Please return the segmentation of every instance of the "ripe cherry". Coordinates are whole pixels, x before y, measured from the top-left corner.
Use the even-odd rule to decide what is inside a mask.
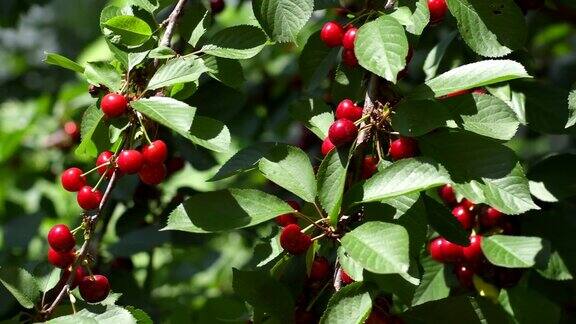
[[[326,156],[331,150],[335,148],[334,144],[330,141],[329,137],[326,137],[323,142],[321,148],[321,152],[323,156]]]
[[[343,99],[338,105],[336,109],[336,119],[347,119],[353,122],[357,121],[361,118],[363,113],[362,109],[349,99]]]
[[[156,185],[162,182],[166,178],[167,172],[166,168],[164,164],[153,164],[155,165],[144,164],[138,173],[140,180],[144,183],[148,185]]]
[[[457,205],[452,211],[452,213],[457,219],[465,230],[470,230],[474,225],[474,216],[466,207],[462,205]]]
[[[377,172],[378,167],[377,166],[378,162],[378,158],[372,155],[367,155],[369,156],[365,156],[362,162],[361,175],[362,179],[366,179],[370,178],[373,174]]]
[[[329,129],[329,138],[332,143],[336,146],[340,146],[351,142],[355,140],[358,133],[358,129],[356,125],[352,121],[345,119],[339,119],[332,124]]]
[[[329,47],[333,47],[340,46],[342,42],[344,31],[342,27],[339,23],[332,21],[333,22],[328,22],[324,24],[321,30],[320,35],[321,40]]]
[[[342,52],[342,61],[346,66],[350,67],[354,67],[358,65],[358,61],[354,51],[353,49],[344,49]]]
[[[297,224],[298,220],[296,216],[295,217],[293,213],[285,213],[287,214],[283,214],[276,217],[275,220],[280,226],[284,227],[290,224]],[[295,210],[298,211],[300,210],[300,206],[296,201],[290,200],[285,201]]]
[[[342,283],[346,285],[354,282],[354,279],[347,274],[344,270],[341,270],[341,279]]]
[[[430,21],[433,25],[434,24],[441,22],[444,18],[448,9],[445,0],[428,0],[428,6],[430,14]]]
[[[462,259],[463,255],[462,247],[447,240],[442,237],[438,237],[429,243],[429,251],[433,259],[439,262],[457,262]]]
[[[77,123],[73,121],[69,121],[64,124],[64,132],[68,135],[75,141],[80,139],[80,129]]]
[[[310,276],[309,276],[311,280],[319,281],[329,277],[330,273],[330,264],[326,258],[322,257],[316,257],[313,262],[311,266]]]
[[[344,49],[348,49],[353,50],[354,48],[354,43],[358,29],[354,27],[351,27],[346,30],[342,39],[342,45]]]
[[[457,202],[456,196],[453,188],[451,184],[446,184],[438,189],[438,193],[440,197],[447,205],[451,206],[456,204]]]
[[[64,171],[61,175],[61,181],[62,185],[67,191],[74,192],[78,191],[82,187],[86,184],[86,180],[81,169],[73,167]]]
[[[224,0],[210,0],[210,3],[211,11],[213,14],[217,14],[223,11],[225,7],[225,3]]]
[[[140,152],[136,150],[122,150],[119,155],[116,162],[119,170],[122,172],[129,174],[137,173],[142,167],[144,162],[144,158]]]
[[[473,280],[474,272],[472,268],[466,265],[460,265],[456,267],[456,275],[462,287],[467,288],[472,288],[473,286]]]
[[[110,285],[108,280],[105,276],[101,275],[95,275],[91,276],[86,276],[80,281],[79,288],[80,293],[82,297],[86,302],[91,303],[97,303],[103,301],[108,295],[110,291]]]
[[[280,237],[280,243],[283,249],[289,253],[294,255],[298,255],[306,252],[312,243],[310,236],[306,234],[301,232],[301,228],[296,224],[290,224],[283,228]]]
[[[87,275],[87,273],[82,266],[77,266],[74,272],[74,277],[72,282],[70,286],[70,290],[72,290],[76,288],[83,277]],[[59,281],[56,287],[61,287],[57,289],[60,289],[64,286],[67,282],[71,273],[70,269],[66,268],[61,272],[61,276]]]
[[[60,252],[55,250],[50,247],[48,250],[48,261],[53,265],[59,268],[63,269],[67,268],[74,263],[76,256],[75,252],[76,251],[72,250],[65,252]]]
[[[107,177],[110,177],[113,173],[113,167],[110,167],[110,163],[108,162],[111,162],[113,157],[113,153],[110,151],[102,151],[97,158],[96,162],[96,166],[98,166],[98,173],[101,175],[105,173]]]
[[[418,146],[417,142],[413,139],[408,137],[400,137],[390,143],[389,153],[393,160],[396,160],[413,157],[417,155],[419,150],[418,151]]]
[[[465,198],[460,202],[460,205],[464,207],[466,209],[470,211],[472,211],[474,209],[475,205],[473,202]]]
[[[489,229],[499,225],[502,223],[505,217],[503,213],[492,207],[487,207],[482,210],[479,215],[479,221],[481,226],[485,229]]]
[[[126,99],[123,95],[114,93],[107,93],[102,99],[100,105],[102,111],[108,118],[112,118],[117,117],[123,114],[126,110],[128,106],[128,103]]]
[[[51,248],[57,251],[62,252],[67,252],[71,250],[75,247],[76,242],[74,237],[70,230],[65,224],[59,224],[52,227],[48,233],[47,238],[49,244]]]
[[[166,160],[168,153],[167,146],[164,141],[160,140],[156,140],[149,144],[145,145],[142,149],[142,153],[145,163],[150,164],[158,164],[162,163]]]
[[[484,259],[484,255],[481,247],[482,237],[481,235],[474,235],[469,237],[470,245],[462,248],[463,257],[466,262],[473,265],[478,264]]]
[[[80,207],[86,210],[90,210],[98,208],[102,199],[102,193],[98,190],[93,190],[93,188],[89,186],[84,186],[77,192],[77,201]]]

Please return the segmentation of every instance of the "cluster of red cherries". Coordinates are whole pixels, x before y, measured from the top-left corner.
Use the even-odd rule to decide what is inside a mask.
[[[475,231],[469,236],[470,246],[461,246],[451,242],[442,237],[438,237],[429,242],[428,248],[432,258],[439,262],[453,264],[455,273],[462,287],[467,288],[473,288],[473,275],[479,275],[501,287],[509,287],[515,285],[520,278],[521,272],[517,269],[498,267],[491,264],[484,255],[481,247],[483,236],[498,233],[513,235],[518,234],[518,228],[509,217],[492,207],[484,205],[477,205],[466,199],[458,203],[453,187],[448,184],[439,188],[438,192],[443,201],[452,208],[452,213],[466,231]]]
[[[342,61],[344,64],[350,67],[354,67],[358,65],[358,61],[354,51],[354,43],[356,36],[357,28],[349,24],[344,27],[336,21],[332,21],[324,24],[321,30],[320,37],[323,42],[329,47],[333,48],[334,47],[342,46],[343,50],[341,55]]]

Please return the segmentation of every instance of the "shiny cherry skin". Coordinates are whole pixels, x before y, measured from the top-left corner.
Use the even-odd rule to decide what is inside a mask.
[[[342,41],[342,45],[344,49],[348,49],[353,50],[354,48],[354,43],[358,29],[354,27],[349,27],[344,34]]]
[[[452,185],[448,184],[447,184],[443,186],[442,186],[438,189],[438,193],[440,197],[444,202],[446,204],[449,206],[454,206],[457,202],[456,195]]]
[[[126,99],[123,95],[114,93],[107,93],[102,99],[100,105],[102,111],[108,118],[112,118],[120,116],[125,113],[128,107],[128,103]]]
[[[335,145],[330,141],[329,137],[326,137],[323,142],[321,148],[321,152],[323,156],[326,156],[331,150],[335,148]]]
[[[343,39],[344,33],[344,29],[339,23],[332,21],[333,22],[328,22],[324,24],[321,30],[320,35],[321,40],[329,47],[336,47],[341,45]]]
[[[283,249],[289,253],[295,255],[299,255],[305,253],[308,249],[312,243],[311,237],[306,234],[301,232],[300,226],[296,224],[290,224],[283,228],[280,237],[280,243]]]
[[[89,186],[84,186],[78,191],[77,196],[77,201],[80,207],[86,210],[90,210],[98,208],[100,203],[102,199],[102,193],[98,190],[92,190],[93,188]]]
[[[124,173],[131,174],[137,173],[142,167],[144,163],[144,159],[142,153],[136,150],[122,150],[119,155],[116,162],[119,170]]]
[[[353,122],[357,121],[361,118],[363,113],[362,109],[349,99],[343,99],[338,105],[336,109],[336,119],[347,119]]]
[[[110,166],[108,162],[111,162],[113,157],[113,153],[110,151],[102,151],[97,158],[96,162],[96,166],[98,166],[98,173],[101,175],[105,173],[107,177],[110,177],[113,173],[113,168],[111,167]]]
[[[446,13],[448,10],[448,8],[445,0],[428,0],[428,6],[430,14],[430,20],[431,24],[436,24],[444,20]]]
[[[484,260],[484,255],[481,246],[482,241],[483,237],[480,235],[474,235],[469,237],[470,245],[462,248],[463,258],[466,262],[473,265],[478,264]]]
[[[492,207],[487,207],[482,209],[479,215],[479,221],[482,228],[486,229],[490,229],[501,224],[505,220],[505,215],[496,209]]]
[[[287,213],[277,216],[275,219],[278,225],[284,227],[290,224],[297,224],[298,220],[296,216],[292,213]],[[300,211],[300,206],[296,201],[290,200],[285,201],[296,211]]]
[[[472,268],[467,265],[461,264],[463,265],[458,265],[455,270],[456,270],[456,275],[462,287],[467,288],[473,288],[473,277],[475,273],[474,272]]]
[[[376,173],[378,169],[377,164],[378,166],[378,160],[377,156],[369,155],[364,157],[362,161],[361,176],[364,180],[369,178],[373,176],[372,175]]]
[[[80,129],[78,124],[74,121],[69,121],[64,124],[64,132],[68,135],[75,141],[80,139]]]
[[[140,180],[144,183],[148,185],[156,185],[160,183],[165,179],[167,174],[167,170],[164,164],[156,164],[154,165],[144,164],[138,173]]]
[[[82,187],[86,185],[86,178],[82,175],[83,171],[75,166],[71,168],[67,169],[61,174],[61,182],[64,189],[71,192],[77,192]]]
[[[343,270],[341,270],[341,280],[345,285],[350,284],[354,282],[354,279],[348,274]]]
[[[474,216],[470,211],[469,209],[462,205],[457,205],[452,211],[452,213],[457,219],[465,230],[471,230],[474,225]]]
[[[110,291],[110,285],[108,280],[106,276],[100,275],[95,275],[91,276],[86,276],[81,280],[79,284],[79,288],[80,294],[85,301],[89,303],[97,303],[103,301],[108,295]]]
[[[419,151],[417,142],[413,139],[408,137],[401,137],[391,142],[389,149],[389,154],[393,160],[398,160],[413,157],[417,155]]]
[[[158,164],[163,163],[166,159],[168,154],[168,150],[167,146],[164,141],[160,140],[156,140],[149,144],[145,145],[142,149],[142,153],[145,163],[150,164]]]
[[[342,62],[347,66],[352,68],[358,66],[358,62],[357,58],[353,49],[344,49],[342,52]]]
[[[60,252],[55,250],[50,247],[48,250],[48,255],[47,257],[49,262],[56,267],[63,269],[67,268],[74,263],[76,256],[75,251],[71,250],[66,252]]]
[[[460,261],[463,257],[463,251],[462,247],[447,240],[442,237],[438,237],[430,242],[428,247],[431,257],[435,260],[439,262],[445,263],[452,262],[456,262]]]
[[[331,267],[329,262],[326,258],[322,257],[316,257],[313,262],[311,266],[311,269],[309,277],[311,280],[318,281],[323,280],[329,277],[330,275],[330,269]]]
[[[358,129],[356,125],[352,121],[345,119],[339,119],[332,124],[329,129],[329,138],[332,143],[337,147],[351,142],[355,140],[358,133]]]
[[[75,247],[76,243],[75,239],[68,226],[63,224],[59,224],[52,227],[48,233],[47,238],[49,244],[51,248],[59,252],[66,252],[70,251]]]

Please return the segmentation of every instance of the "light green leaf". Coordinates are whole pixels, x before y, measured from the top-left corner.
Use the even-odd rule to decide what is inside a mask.
[[[568,106],[570,113],[570,115],[565,127],[567,128],[575,125],[576,123],[576,90],[573,90],[570,94],[568,98]]]
[[[409,2],[410,7],[406,6],[400,6],[393,12],[389,15],[398,20],[401,24],[405,26],[407,31],[412,34],[417,36],[422,34],[424,28],[428,25],[430,18],[427,0],[408,0],[403,3]]]
[[[179,83],[195,82],[199,79],[200,75],[208,70],[204,65],[202,61],[196,57],[179,57],[168,61],[157,70],[148,83],[147,89],[156,89],[173,85]]]
[[[266,36],[260,28],[248,25],[240,25],[238,26],[230,27],[222,30],[217,33],[209,40],[204,43],[201,49],[204,53],[219,57],[234,59],[248,59],[258,54],[266,44]],[[242,34],[242,38],[238,36]]]
[[[261,26],[271,39],[278,42],[291,42],[295,41],[297,35],[311,17],[314,5],[314,0],[254,0],[252,3],[253,12]]]
[[[28,309],[33,308],[40,294],[40,290],[36,281],[32,275],[23,269],[15,267],[0,267],[0,281],[4,286],[16,299],[22,306]]]
[[[47,322],[50,324],[116,324],[120,323],[133,324],[137,324],[136,320],[129,311],[121,307],[113,305],[109,305],[104,308],[90,309],[92,310],[82,309],[74,314],[55,318]]]
[[[156,0],[131,0],[129,1],[133,3],[139,7],[151,13],[154,13],[159,7],[158,1]]]
[[[302,123],[322,140],[324,140],[328,135],[328,130],[330,126],[334,121],[334,117],[331,109],[323,100],[315,99],[309,99],[305,101],[300,101],[290,106],[290,113],[294,118]]]
[[[208,117],[200,116],[195,116],[194,120],[190,129],[189,136],[184,136],[194,143],[216,152],[227,152],[229,148],[231,140],[231,136],[229,130],[226,125],[219,121]]]
[[[166,46],[160,46],[150,51],[149,56],[150,58],[155,59],[167,59],[172,58],[178,54],[171,48]]]
[[[142,63],[149,55],[152,51],[146,51],[142,52],[127,53],[128,66],[128,71],[132,71],[135,67]]]
[[[125,16],[115,16],[104,22],[103,26],[112,31],[112,33],[108,36],[114,44],[121,44],[127,46],[137,46],[146,42],[152,35],[152,28],[143,20],[134,16],[123,15]]]
[[[420,284],[415,290],[412,302],[412,307],[432,301],[442,299],[448,297],[450,293],[450,288],[447,284],[445,274],[445,264],[434,261],[431,257],[427,256],[421,260],[422,267],[424,272]]]
[[[547,279],[554,280],[559,280],[563,281],[568,280],[572,280],[573,276],[569,269],[564,261],[563,257],[555,250],[550,256],[547,264],[537,269],[538,273]]]
[[[320,321],[321,324],[362,324],[368,318],[372,305],[372,300],[368,289],[361,283],[354,283],[345,287],[333,294],[329,301],[326,309]]]
[[[87,108],[83,116],[81,124],[81,142],[75,150],[75,154],[81,157],[88,157],[95,158],[99,153],[109,148],[108,127],[105,122],[103,113],[94,104]]]
[[[318,198],[322,206],[327,213],[328,217],[333,224],[336,224],[342,202],[346,178],[346,171],[348,167],[350,157],[347,149],[334,149],[325,157],[320,166],[317,173],[317,178]]]
[[[102,84],[109,88],[111,91],[116,92],[120,90],[122,82],[122,76],[117,72],[113,66],[106,62],[92,62],[87,64],[84,73],[86,78],[89,83],[96,85]]]
[[[45,63],[54,65],[80,73],[84,73],[84,67],[83,67],[77,63],[61,55],[55,53],[51,53],[45,52],[45,57],[44,61]]]
[[[175,131],[185,137],[189,137],[189,131],[192,125],[194,118],[196,109],[183,102],[167,97],[151,97],[146,99],[142,99],[132,102],[131,105],[133,108],[147,117]]]
[[[545,264],[550,255],[550,249],[548,244],[542,238],[536,237],[513,236],[501,235],[486,236],[482,241],[482,250],[487,259],[494,265],[510,268],[529,268],[535,265],[537,262]]]

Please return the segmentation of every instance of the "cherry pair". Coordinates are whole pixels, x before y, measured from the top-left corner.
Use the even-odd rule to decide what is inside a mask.
[[[484,256],[481,247],[482,239],[482,235],[474,235],[469,237],[470,245],[465,247],[459,245],[451,242],[442,237],[439,237],[433,240],[429,244],[429,251],[432,258],[437,261],[442,263],[465,262],[469,264],[476,264],[482,261]]]
[[[342,62],[349,67],[354,67],[358,65],[358,61],[354,51],[354,44],[357,32],[357,28],[350,26],[345,30],[338,22],[332,21],[324,24],[321,30],[320,36],[322,41],[329,47],[343,46],[342,57]]]

